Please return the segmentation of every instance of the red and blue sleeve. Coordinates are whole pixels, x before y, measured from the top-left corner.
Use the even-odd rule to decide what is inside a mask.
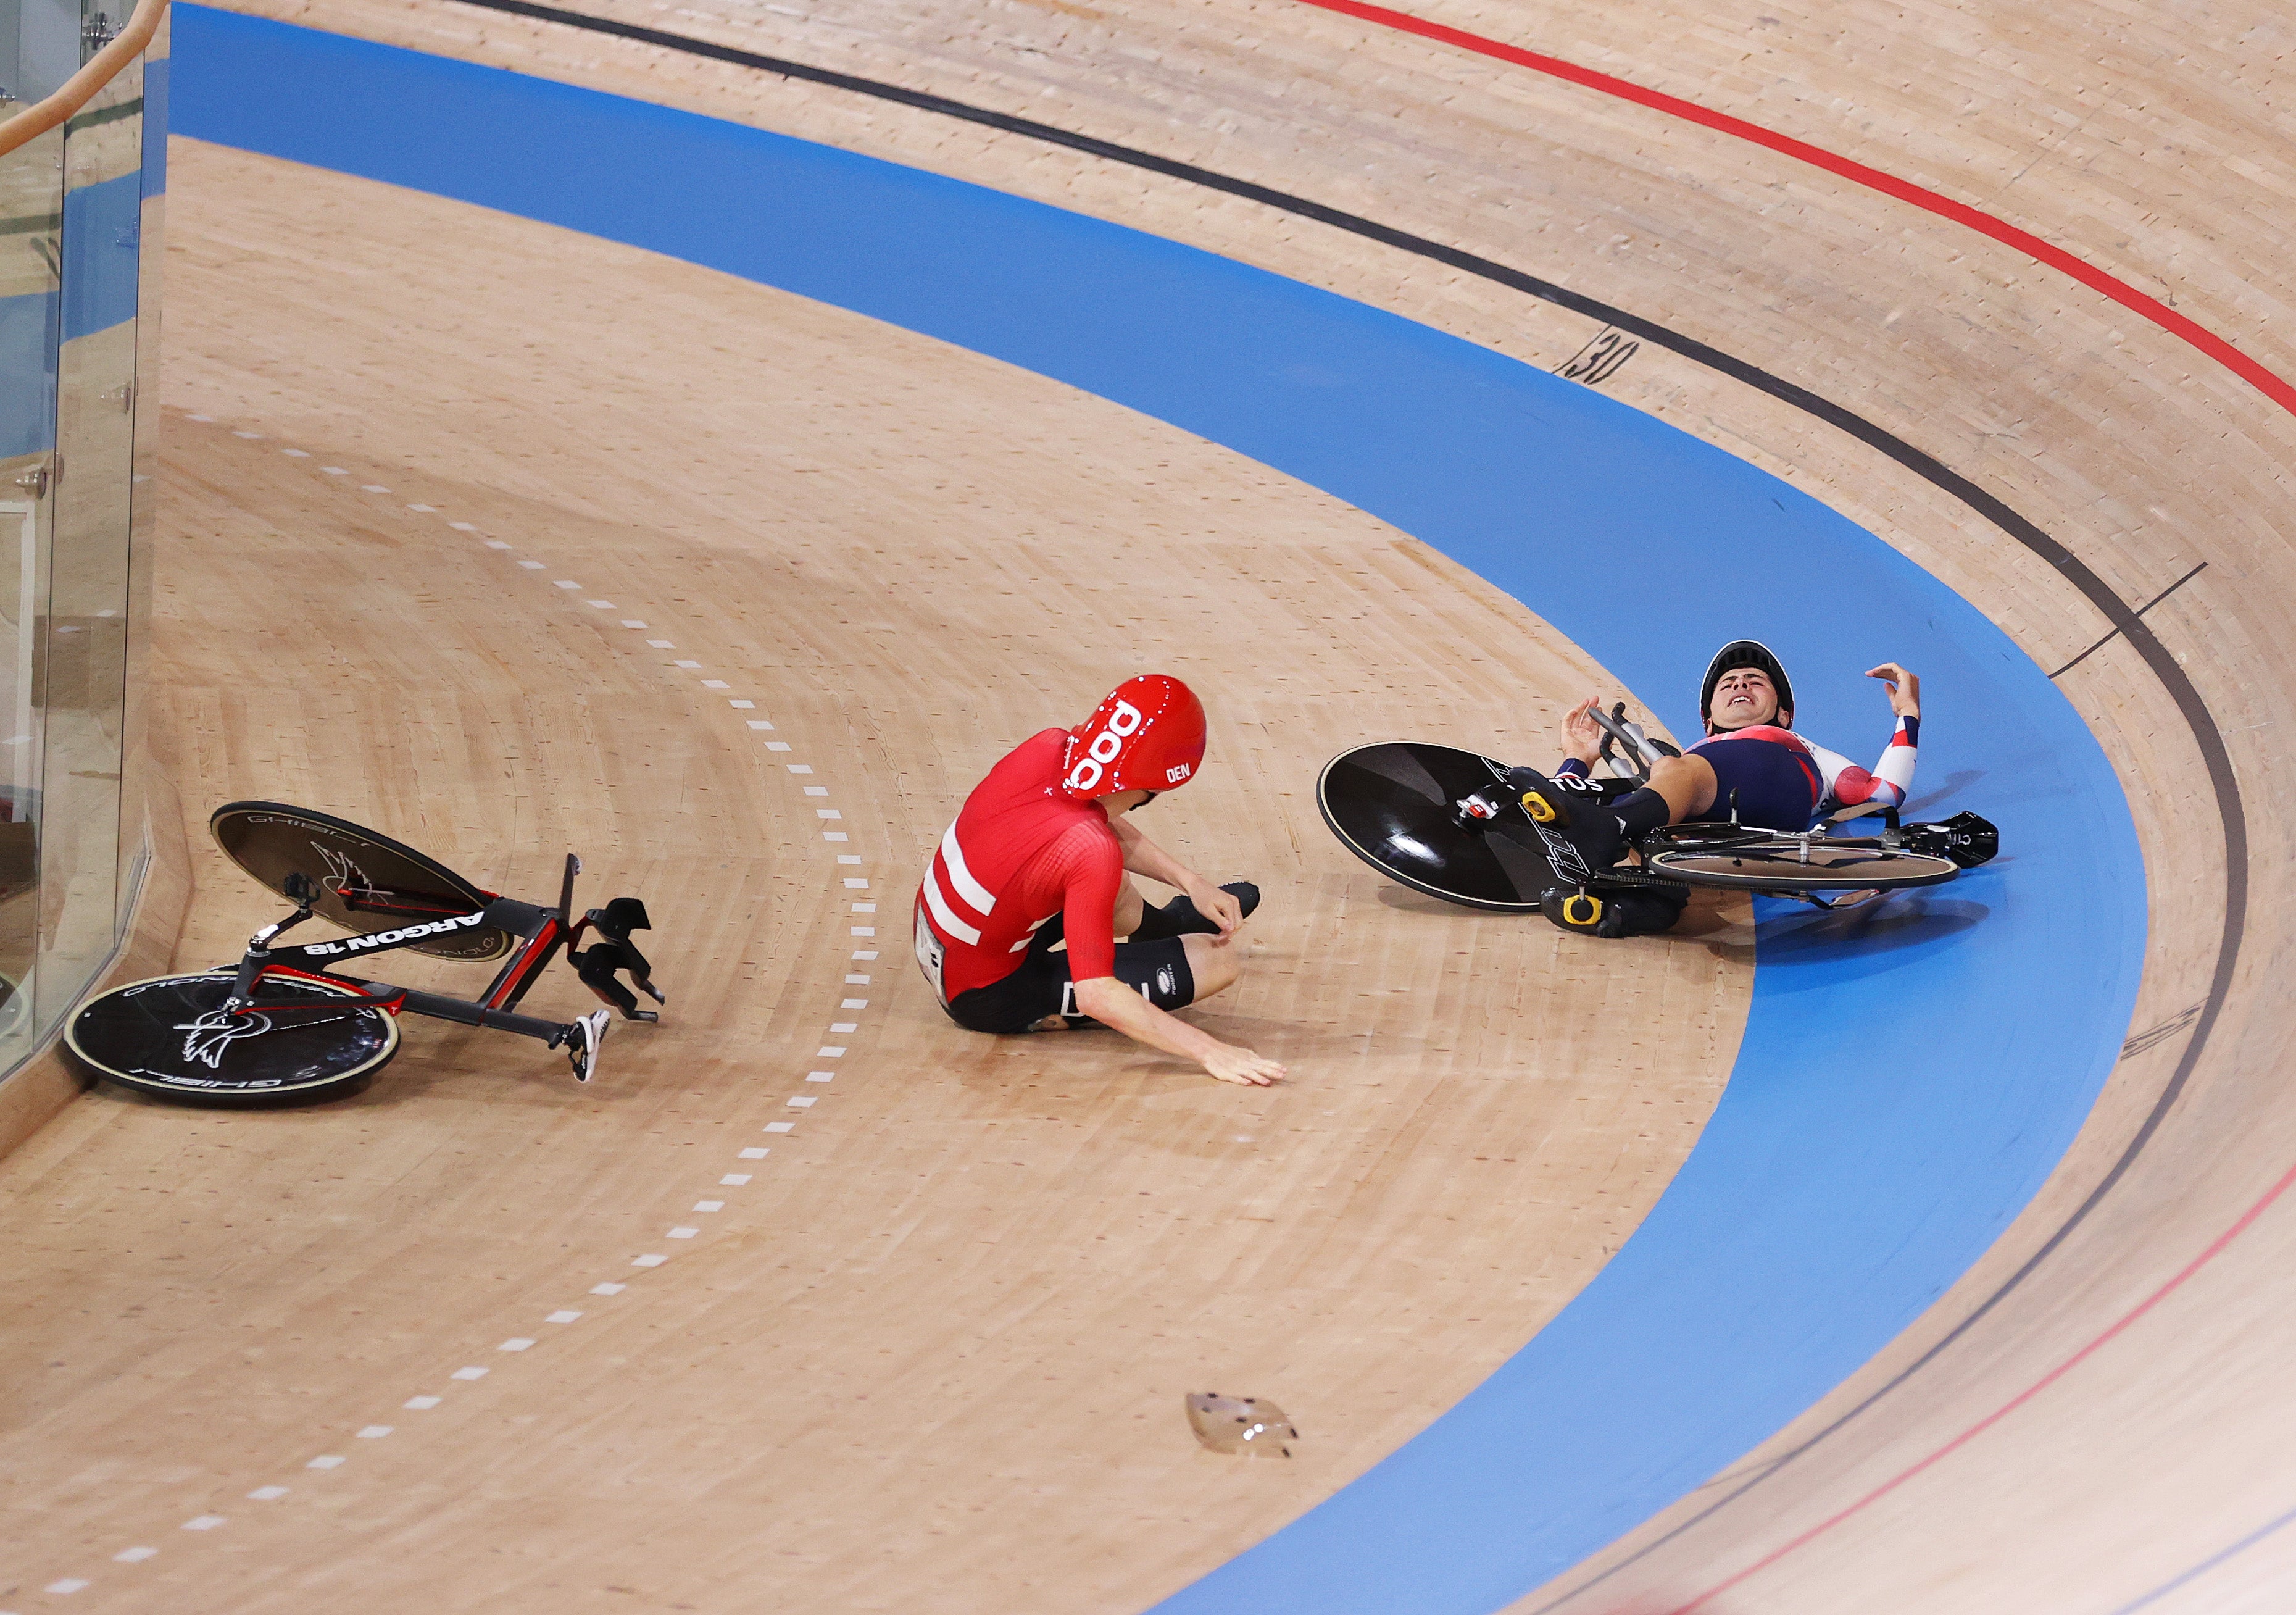
[[[1820,749],[1812,749],[1820,758],[1828,799],[1845,807],[1874,802],[1893,808],[1902,806],[1909,796],[1917,757],[1919,717],[1900,717],[1890,742],[1874,768],[1869,772]]]

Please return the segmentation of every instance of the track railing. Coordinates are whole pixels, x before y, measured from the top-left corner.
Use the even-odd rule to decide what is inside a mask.
[[[0,122],[0,156],[5,156],[44,133],[64,123],[151,44],[169,0],[141,0],[127,28],[102,48],[53,93]]]

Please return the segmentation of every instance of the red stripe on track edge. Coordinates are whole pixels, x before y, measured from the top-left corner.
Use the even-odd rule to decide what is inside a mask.
[[[1505,61],[1641,105],[1779,152],[1972,229],[2070,277],[2180,339],[2239,376],[2292,414],[2296,414],[2296,387],[2222,338],[2124,281],[2023,229],[1911,182],[1731,115],[1590,69],[1359,0],[1297,0],[1306,4]]]

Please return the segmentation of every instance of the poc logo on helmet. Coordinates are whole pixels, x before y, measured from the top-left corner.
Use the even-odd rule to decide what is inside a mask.
[[[1103,781],[1107,765],[1114,761],[1121,751],[1123,741],[1138,731],[1144,721],[1144,714],[1128,701],[1118,700],[1104,728],[1094,737],[1084,758],[1078,758],[1065,783],[1070,791],[1087,794]]]

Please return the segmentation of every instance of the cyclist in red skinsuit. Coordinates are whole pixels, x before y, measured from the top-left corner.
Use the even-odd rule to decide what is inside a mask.
[[[1124,819],[1135,808],[1194,776],[1205,747],[1202,707],[1184,684],[1161,675],[1128,679],[1076,731],[1044,730],[1005,756],[968,798],[930,862],[915,903],[915,944],[920,964],[950,1017],[972,1030],[1007,1034],[1101,1022],[1152,1046],[1194,1060],[1221,1081],[1263,1086],[1283,1077],[1283,1066],[1217,1039],[1168,1012],[1231,986],[1239,972],[1233,939],[1259,897],[1246,882],[1217,888],[1155,846]],[[1151,909],[1128,879],[1128,871],[1178,889],[1185,895]]]

